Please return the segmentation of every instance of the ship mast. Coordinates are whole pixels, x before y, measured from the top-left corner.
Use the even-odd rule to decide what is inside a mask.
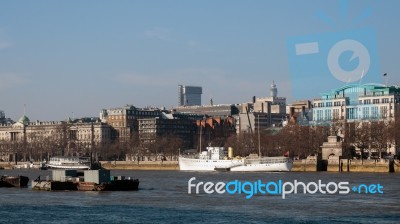
[[[201,151],[202,143],[202,123],[203,119],[201,119],[200,122],[200,136],[199,143],[200,141],[199,146],[199,154],[201,154],[202,149]]]
[[[259,113],[258,115],[258,144],[259,156],[261,159],[261,152],[260,137],[260,128]]]

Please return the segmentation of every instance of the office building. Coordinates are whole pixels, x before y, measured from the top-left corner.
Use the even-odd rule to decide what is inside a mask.
[[[346,120],[349,122],[367,120],[389,120],[394,118],[396,113],[399,112],[400,106],[400,88],[393,86],[386,86],[378,84],[370,84],[358,85],[352,84],[336,89],[324,94],[320,98],[313,101],[313,124],[328,123],[335,120]]]
[[[202,87],[196,86],[192,86],[178,85],[178,106],[199,106],[201,105],[201,101]]]
[[[177,107],[172,110],[176,112],[184,114],[195,114],[211,116],[216,117],[226,117],[238,114],[239,112],[237,105],[229,104],[223,104],[219,105],[214,105],[194,106],[189,106]]]
[[[102,122],[109,124],[112,128],[111,139],[113,140],[117,140],[122,143],[123,142],[129,142],[138,130],[138,119],[161,117],[161,110],[157,108],[138,108],[131,105],[125,105],[127,106],[117,108],[103,109],[100,113],[100,118]]]
[[[50,156],[89,156],[91,152],[95,154],[97,151],[96,149],[110,142],[110,126],[101,122],[96,118],[87,118],[77,119],[73,121],[69,119],[66,121],[35,121],[31,122],[28,117],[24,115],[16,123],[10,124],[4,124],[0,125],[0,160],[7,161],[42,161]]]

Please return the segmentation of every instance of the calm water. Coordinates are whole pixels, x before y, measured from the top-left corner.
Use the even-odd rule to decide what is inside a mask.
[[[229,173],[219,172],[210,173],[194,172],[164,171],[112,171],[111,175],[125,175],[140,179],[140,190],[136,192],[47,192],[33,191],[29,188],[19,189],[0,188],[0,223],[233,223],[341,223],[345,222],[354,223],[399,223],[400,217],[400,174],[338,173]],[[326,183],[331,182],[349,181],[350,185],[379,183],[384,186],[384,194],[368,195],[351,192],[347,195],[300,194],[287,196],[285,200],[280,196],[258,195],[246,200],[244,195],[212,194],[188,194],[188,180],[192,177],[196,177],[198,181],[227,182],[237,179],[244,181],[255,181],[259,179],[265,181],[276,181],[280,179],[293,182],[295,180],[306,182],[321,180]],[[26,170],[0,170],[0,175],[25,175],[34,180],[39,175],[43,176],[50,175],[50,171]]]

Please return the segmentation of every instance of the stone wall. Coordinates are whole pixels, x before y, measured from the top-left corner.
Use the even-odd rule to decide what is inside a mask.
[[[389,160],[383,160],[385,159],[377,160],[363,160],[365,161],[357,160],[351,160],[343,159],[341,160],[342,166],[341,164],[342,168],[341,172],[384,172],[388,173],[389,171]],[[333,161],[329,160],[327,172],[340,172],[339,160]],[[396,161],[394,166],[394,170],[396,174],[397,173],[400,172],[400,163]],[[349,160],[349,165],[348,163]]]
[[[317,164],[316,160],[314,161],[312,161],[304,159],[305,160],[297,160],[293,162],[293,166],[292,171],[295,172],[316,172],[317,170]]]

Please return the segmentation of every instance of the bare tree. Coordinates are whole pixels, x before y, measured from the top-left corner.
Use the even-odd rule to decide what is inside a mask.
[[[245,132],[244,133],[238,134],[239,135],[234,134],[229,137],[226,141],[224,146],[227,147],[231,147],[234,149],[235,155],[243,156],[247,156],[252,153],[258,154],[258,150],[255,143],[257,142],[257,140],[255,136],[249,133]]]
[[[379,160],[382,156],[382,151],[386,152],[389,140],[389,124],[388,124],[384,121],[374,121],[370,123],[370,125],[371,143],[372,147],[376,148],[378,152],[378,154]]]
[[[370,153],[370,149],[372,141],[371,140],[371,124],[367,122],[356,122],[354,128],[355,126],[354,133],[354,144],[359,150],[360,148],[362,163],[363,163],[364,156],[365,150],[368,150],[369,155]]]

